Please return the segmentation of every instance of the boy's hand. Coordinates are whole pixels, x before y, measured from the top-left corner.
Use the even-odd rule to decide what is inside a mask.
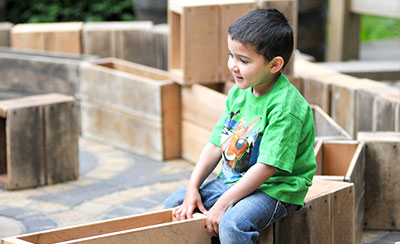
[[[198,191],[199,190],[193,190],[189,192],[188,192],[182,205],[179,206],[173,210],[173,214],[177,220],[181,220],[188,219],[192,218],[193,213],[196,208],[197,208],[204,214],[208,213],[207,212],[202,202],[201,197]]]
[[[226,208],[222,208],[217,204],[215,204],[210,210],[210,211],[206,213],[207,218],[206,219],[206,225],[207,231],[210,236],[218,237],[219,233],[219,226],[220,220],[222,216],[225,212]]]

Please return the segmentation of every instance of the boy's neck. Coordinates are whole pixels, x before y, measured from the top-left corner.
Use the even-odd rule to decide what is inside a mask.
[[[281,72],[277,73],[274,77],[271,82],[269,82],[266,88],[261,91],[256,91],[253,86],[252,88],[252,92],[255,97],[259,97],[263,96],[272,90],[273,87],[279,77],[280,77],[281,73],[279,73]]]

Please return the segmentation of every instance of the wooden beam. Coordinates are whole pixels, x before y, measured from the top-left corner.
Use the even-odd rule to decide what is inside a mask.
[[[386,0],[382,1],[370,0],[351,0],[350,10],[355,13],[362,14],[367,14],[379,16],[396,18],[400,18],[400,1],[396,0]]]

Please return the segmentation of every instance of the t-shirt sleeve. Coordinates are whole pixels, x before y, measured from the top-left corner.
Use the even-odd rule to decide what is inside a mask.
[[[296,157],[297,150],[301,135],[302,123],[300,119],[290,113],[284,112],[275,112],[274,114],[270,115],[269,122],[262,138],[259,154],[257,162],[267,164],[276,167],[281,170],[292,173],[293,168]]]

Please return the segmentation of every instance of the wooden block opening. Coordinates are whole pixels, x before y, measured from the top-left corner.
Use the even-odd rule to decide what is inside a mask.
[[[117,62],[109,61],[111,62],[97,63],[97,65],[124,72],[134,75],[157,81],[169,80],[169,76],[165,74],[160,74],[160,71],[153,71],[152,68],[140,65],[125,64],[121,61]]]
[[[168,223],[176,221],[173,217],[172,210],[164,210],[162,211],[143,214],[120,218],[98,222],[87,224],[63,228],[30,234],[20,236],[16,238],[30,243],[41,244],[46,244],[63,242],[95,236],[128,230],[149,226]]]
[[[170,17],[169,23],[171,24],[170,31],[169,41],[170,49],[170,60],[169,64],[170,66],[170,70],[178,70],[182,69],[181,60],[181,52],[182,48],[181,43],[181,15],[178,13],[171,11],[169,13],[169,19]]]
[[[357,150],[358,143],[353,141],[346,141],[342,142],[324,142],[316,153],[317,167],[316,175],[337,176],[341,176],[346,177],[347,174]]]

